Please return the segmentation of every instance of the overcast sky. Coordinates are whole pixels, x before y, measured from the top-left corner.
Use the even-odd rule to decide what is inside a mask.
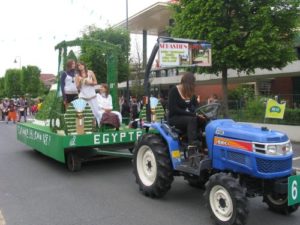
[[[43,73],[57,73],[57,53],[54,49],[55,45],[64,40],[71,40],[77,37],[81,36],[81,32],[85,26],[95,24],[96,26],[104,29],[126,19],[126,0],[112,0],[106,1],[102,0],[0,0],[1,5],[0,22],[0,77],[4,75],[6,70],[12,68],[18,68],[21,66],[34,65],[39,67]],[[129,17],[157,2],[165,2],[168,0],[128,0],[128,11]],[[14,62],[16,58],[17,63]],[[136,44],[132,43],[132,46]]]

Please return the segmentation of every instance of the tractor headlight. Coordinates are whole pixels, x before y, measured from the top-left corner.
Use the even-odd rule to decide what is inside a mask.
[[[290,153],[294,150],[292,150],[292,145],[290,141],[289,141],[285,143],[276,144],[272,145],[267,145],[266,152],[267,154],[272,155],[284,155],[288,153]]]
[[[277,149],[276,145],[268,145],[267,148],[267,154],[272,155],[276,155],[277,153]]]
[[[290,141],[289,142],[283,145],[280,150],[281,150],[280,153],[283,154],[289,153],[293,152],[292,147],[292,145]]]

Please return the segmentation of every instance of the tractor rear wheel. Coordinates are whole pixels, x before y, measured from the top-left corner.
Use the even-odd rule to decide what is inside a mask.
[[[209,180],[206,184],[206,190],[204,194],[205,198],[207,202],[210,213],[216,224],[221,225],[233,225],[231,224],[240,225],[245,224],[246,222],[249,210],[248,209],[248,204],[246,196],[246,192],[245,188],[242,188],[237,179],[228,174],[224,173],[218,173],[211,176]]]
[[[154,198],[159,198],[165,195],[170,188],[173,181],[173,171],[169,154],[167,145],[159,135],[151,134],[146,134],[142,136],[134,150],[133,162],[134,174],[136,178],[136,182],[139,186],[140,191],[145,195]]]

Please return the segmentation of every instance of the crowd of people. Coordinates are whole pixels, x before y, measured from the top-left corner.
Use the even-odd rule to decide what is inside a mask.
[[[130,118],[130,120],[134,120],[138,118],[139,116],[139,114],[143,107],[143,102],[141,99],[137,99],[136,97],[131,96],[127,102],[127,99],[123,96],[119,98],[119,105],[122,117]]]
[[[5,98],[1,100],[0,101],[0,117],[1,121],[5,121],[7,123],[11,122],[14,123],[24,121],[22,122],[27,122],[27,119],[28,115],[35,115],[41,107],[41,100],[29,100],[33,102],[30,104],[28,99],[22,96],[22,97],[14,99],[14,98],[8,99],[10,98]]]

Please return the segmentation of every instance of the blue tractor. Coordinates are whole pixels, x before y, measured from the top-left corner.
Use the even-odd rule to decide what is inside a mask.
[[[288,205],[288,177],[294,175],[292,164],[293,151],[289,138],[283,133],[271,130],[265,127],[256,127],[246,124],[237,123],[230,119],[216,119],[220,106],[216,103],[198,108],[196,112],[206,117],[207,123],[204,130],[202,140],[203,145],[201,151],[205,154],[199,154],[196,158],[190,159],[186,156],[187,146],[184,133],[168,125],[167,121],[151,122],[145,122],[144,125],[149,132],[142,135],[136,144],[133,153],[133,160],[134,174],[140,191],[148,197],[157,198],[163,197],[171,187],[174,176],[183,176],[191,185],[205,188],[204,195],[211,215],[216,224],[246,224],[249,211],[247,197],[263,196],[263,200],[271,210],[278,213],[289,214],[295,212],[300,204]],[[146,69],[145,80],[145,90],[149,89],[148,78],[155,55],[161,43],[193,43],[193,40],[170,38],[158,38],[158,41],[152,52]],[[152,120],[147,112],[147,121]],[[146,106],[149,112],[149,105]]]

